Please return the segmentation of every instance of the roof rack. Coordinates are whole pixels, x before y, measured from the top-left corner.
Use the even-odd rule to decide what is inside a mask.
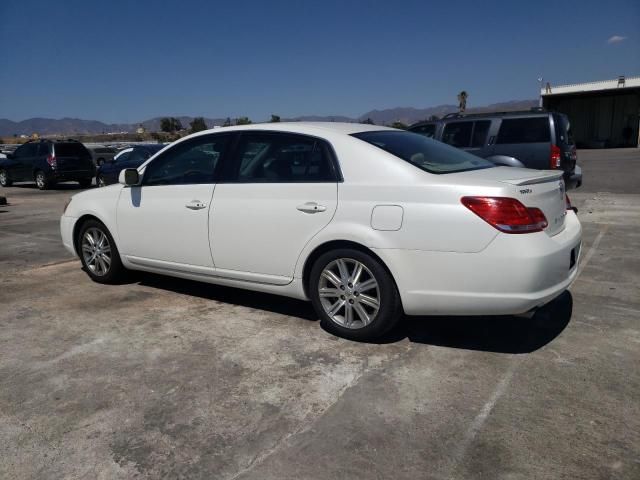
[[[493,112],[456,113],[449,113],[442,117],[442,119],[475,117],[488,116],[511,115],[520,115],[534,113],[548,113],[548,110],[542,107],[533,107],[528,110],[501,111]]]

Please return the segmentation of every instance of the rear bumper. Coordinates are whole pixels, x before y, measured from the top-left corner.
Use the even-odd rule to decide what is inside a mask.
[[[482,252],[474,253],[436,252],[415,250],[379,249],[374,250],[389,267],[397,283],[405,312],[410,315],[506,315],[523,313],[547,303],[567,289],[577,276],[582,229],[576,215],[570,210],[567,214],[564,230],[551,238],[544,232],[521,235],[499,234]],[[575,262],[571,267],[572,249]]]

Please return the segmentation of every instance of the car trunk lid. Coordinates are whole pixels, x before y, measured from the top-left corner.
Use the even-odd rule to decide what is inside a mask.
[[[526,206],[539,208],[545,215],[548,225],[544,232],[551,236],[563,231],[566,214],[566,197],[564,181],[562,177],[562,171],[540,171],[534,170],[528,171],[519,169],[518,173],[510,178],[504,178],[499,181],[513,186],[515,197]]]

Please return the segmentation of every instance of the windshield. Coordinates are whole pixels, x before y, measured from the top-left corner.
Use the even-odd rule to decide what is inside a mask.
[[[437,174],[451,173],[493,167],[493,163],[471,154],[419,134],[401,131],[371,131],[353,134],[352,136],[378,147],[402,159],[427,172]]]

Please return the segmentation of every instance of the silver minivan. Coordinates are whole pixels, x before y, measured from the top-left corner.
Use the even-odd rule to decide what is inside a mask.
[[[536,108],[529,111],[469,114],[448,114],[442,119],[435,121],[420,122],[409,127],[409,131],[427,136],[462,149],[500,165],[522,167],[536,169],[564,169],[564,178],[567,188],[576,188],[582,185],[582,173],[580,167],[576,165],[577,155],[569,121],[566,115]]]

